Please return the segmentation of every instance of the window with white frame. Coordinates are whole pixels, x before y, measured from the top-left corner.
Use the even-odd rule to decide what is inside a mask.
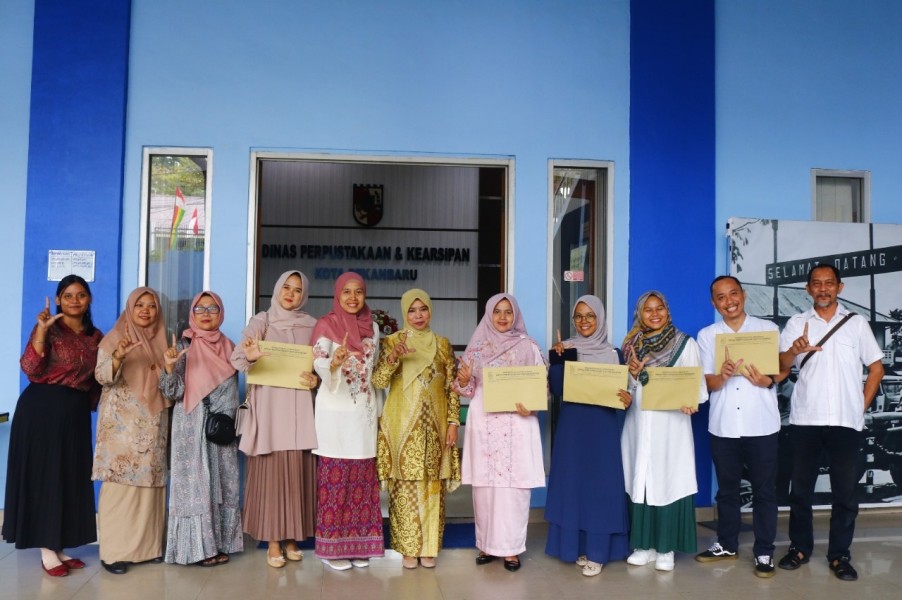
[[[208,286],[208,225],[212,151],[205,149],[173,148],[144,148],[142,174],[142,248],[140,281],[160,293],[162,316],[170,332],[178,333],[187,328],[190,305],[193,296]]]
[[[870,171],[861,171],[812,169],[811,175],[812,185],[812,219],[820,221],[863,223],[870,221]]]

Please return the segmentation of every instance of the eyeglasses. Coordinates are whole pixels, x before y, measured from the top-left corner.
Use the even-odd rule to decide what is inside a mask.
[[[573,315],[573,321],[578,323],[581,322],[591,323],[595,322],[597,318],[595,314],[590,313],[585,315],[577,314]]]
[[[193,307],[193,313],[196,315],[201,315],[205,313],[214,314],[212,315],[219,314],[221,310],[219,306],[214,304],[209,306],[197,306]]]

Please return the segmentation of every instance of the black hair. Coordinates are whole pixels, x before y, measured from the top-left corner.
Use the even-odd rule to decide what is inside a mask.
[[[711,297],[713,298],[713,294],[714,286],[721,281],[726,280],[730,280],[734,281],[741,290],[743,290],[741,282],[735,277],[731,275],[722,275],[715,278],[712,282],[709,289]]]
[[[62,279],[57,286],[56,297],[58,300],[65,289],[74,284],[78,284],[82,286],[87,293],[89,298],[94,298],[86,280],[79,276],[74,274],[70,274]],[[93,335],[95,328],[92,319],[90,303],[82,318],[82,322],[84,327],[84,332],[88,335]],[[62,310],[61,305],[57,304],[57,312],[58,315]]]
[[[809,271],[808,275],[807,284],[810,286],[812,282],[813,273],[816,269],[825,268],[830,269],[835,277],[837,284],[842,283],[842,280],[840,271],[837,267],[832,264],[828,263],[819,263]]]

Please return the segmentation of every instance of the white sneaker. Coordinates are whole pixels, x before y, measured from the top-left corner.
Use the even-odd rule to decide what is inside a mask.
[[[353,567],[361,568],[365,568],[369,566],[369,559],[352,559],[350,562]]]
[[[655,561],[658,555],[654,549],[636,549],[627,559],[628,564],[636,566],[643,566]]]
[[[582,570],[582,575],[589,577],[594,577],[601,573],[604,564],[602,564],[587,560],[586,564]]]
[[[342,571],[347,570],[352,568],[352,562],[346,559],[334,559],[332,560],[322,559],[323,564],[333,569],[338,571]]]
[[[661,571],[672,571],[675,565],[674,556],[674,551],[658,554],[655,563],[655,569]]]
[[[576,561],[576,565],[581,568],[586,566],[589,562],[586,556],[584,555],[580,555]]]

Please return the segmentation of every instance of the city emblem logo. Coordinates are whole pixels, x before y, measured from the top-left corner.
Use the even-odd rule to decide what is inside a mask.
[[[353,215],[356,222],[361,225],[367,227],[371,227],[377,225],[381,220],[383,215],[384,185],[362,184],[354,184],[353,189]]]

